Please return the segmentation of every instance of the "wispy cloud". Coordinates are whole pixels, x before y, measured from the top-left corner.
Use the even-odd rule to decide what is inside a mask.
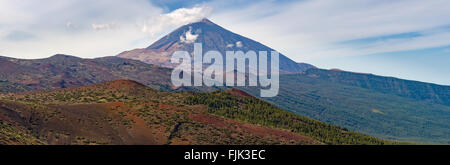
[[[213,20],[238,33],[243,34],[270,46],[298,61],[323,58],[345,56],[364,55],[372,53],[417,49],[446,45],[450,45],[450,41],[446,34],[449,30],[439,31],[440,27],[450,26],[450,13],[448,9],[450,1],[442,0],[433,0],[429,1],[415,0],[382,1],[378,0],[347,0],[343,1],[325,0],[314,1],[306,0],[280,4],[275,1],[265,1],[253,4],[243,8],[233,9],[234,8],[224,9],[213,15]],[[422,36],[382,40],[373,43],[368,41],[361,49],[356,48],[350,44],[344,45],[336,43],[352,40],[361,40],[385,36],[396,35],[406,33],[420,33]]]
[[[66,28],[70,29],[74,29],[78,28],[78,25],[75,24],[71,22],[67,22],[66,24]]]
[[[163,14],[161,14],[155,17],[153,17],[147,20],[143,26],[142,24],[142,31],[150,34],[153,36],[166,29],[172,27],[180,26],[186,24],[198,21],[210,15],[213,9],[210,7],[206,6],[202,5],[204,6],[196,6],[192,8],[183,8],[177,9],[169,13]]]
[[[104,24],[94,24],[96,23],[92,24],[92,28],[95,30],[99,30],[97,31],[104,30],[111,30],[119,28],[119,25],[118,25],[114,23]]]
[[[27,1],[1,0],[0,5],[0,48],[2,55],[20,58],[41,58],[50,56],[54,54],[61,53],[69,54],[84,57],[90,57],[111,56],[126,50],[132,49],[138,47],[146,47],[160,36],[152,37],[146,33],[140,31],[141,27],[136,25],[144,22],[150,18],[156,17],[162,14],[163,9],[155,6],[147,0],[131,0],[127,1],[111,0],[98,0],[94,1],[86,0],[67,0],[61,1],[55,0]],[[21,40],[19,45],[11,40]],[[27,35],[18,33],[16,32],[26,32]],[[29,40],[30,36],[38,36]]]
[[[205,5],[195,5],[183,7],[173,11],[154,5],[154,2],[147,0],[98,0],[94,1],[88,0],[66,0],[62,1],[56,0],[26,1],[2,0],[0,3],[0,49],[3,55],[19,58],[41,58],[50,56],[54,54],[61,53],[70,54],[82,57],[89,57],[112,56],[117,54],[123,51],[141,47],[146,47],[163,35],[181,25],[196,21],[208,16],[212,12],[212,8]],[[20,41],[20,46],[15,42]]]
[[[11,32],[7,35],[6,35],[4,39],[7,39],[5,40],[15,42],[20,41],[24,41],[36,38],[37,37],[27,32],[21,31],[14,31],[12,32]]]
[[[18,3],[12,0],[2,0],[0,4],[0,44],[6,55],[29,58],[48,56],[55,53],[69,52],[82,57],[89,57],[109,55],[137,47],[145,47],[163,35],[181,25],[200,20],[204,17],[209,17],[215,22],[230,30],[261,42],[272,47],[297,61],[345,56],[354,56],[394,51],[400,51],[436,47],[450,44],[449,34],[450,16],[448,9],[450,1],[444,0],[400,0],[396,1],[376,0],[301,0],[297,1],[291,0],[276,1],[272,0],[246,1],[226,1],[216,0],[188,2],[185,6],[176,6],[182,3],[159,1],[138,0],[122,1],[100,0],[96,1],[84,0],[69,0],[61,1],[55,0],[29,1]],[[5,38],[15,31],[27,32],[31,36],[38,36],[39,44],[32,42],[16,46]],[[99,47],[83,45],[88,41],[102,42],[106,45],[122,45],[117,47],[105,47],[101,51],[106,54],[98,54]],[[68,43],[60,48],[49,48],[62,43]],[[31,49],[23,49],[23,45],[30,45]],[[79,38],[81,43],[77,43],[73,38]],[[65,48],[77,46],[69,51]],[[57,51],[38,51],[36,50],[59,50]],[[25,52],[33,49],[33,53]],[[86,36],[85,42],[81,37]],[[236,47],[236,43],[229,43]],[[38,44],[44,48],[37,48]]]

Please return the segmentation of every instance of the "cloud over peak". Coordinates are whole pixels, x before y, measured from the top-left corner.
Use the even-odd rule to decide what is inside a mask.
[[[209,16],[213,10],[211,7],[206,6],[202,5],[204,6],[196,6],[192,8],[181,8],[165,14],[161,14],[155,17],[153,17],[147,20],[142,26],[141,31],[146,32],[153,36],[169,27],[174,27],[184,25],[190,23],[199,21],[204,18]]]

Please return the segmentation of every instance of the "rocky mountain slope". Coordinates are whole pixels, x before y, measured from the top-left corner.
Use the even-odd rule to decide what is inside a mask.
[[[148,47],[147,48],[130,50],[119,54],[118,57],[139,60],[147,63],[165,67],[173,68],[177,65],[170,62],[171,55],[176,51],[187,51],[192,54],[194,47],[194,43],[202,43],[203,53],[205,53],[210,50],[219,51],[224,57],[226,51],[241,51],[246,52],[251,50],[256,52],[261,51],[267,51],[269,52],[275,50],[258,42],[232,32],[225,29],[207,19],[200,20],[201,21],[185,25],[175,30],[169,34],[163,37]],[[304,63],[298,63],[281,54],[279,58],[280,64],[280,72],[291,73],[301,72],[314,67],[312,65]]]
[[[137,81],[155,89],[168,90],[198,90],[207,91],[211,89],[206,88],[198,89],[194,87],[179,88],[175,88],[171,85],[170,76],[172,69],[164,68],[134,60],[115,57],[106,57],[91,59],[84,59],[73,56],[63,55],[56,55],[43,59],[28,60],[5,57],[0,57],[0,93],[11,92],[20,92],[34,90],[43,90],[65,88],[81,86],[95,84],[115,80],[124,79],[128,79]]]
[[[270,105],[239,90],[227,90],[222,92],[204,93],[182,92],[163,92],[154,90],[134,81],[126,80],[118,80],[101,84],[56,90],[4,94],[0,95],[0,118],[1,144],[173,144],[316,144],[397,144],[397,142],[381,140],[365,135],[349,131],[342,128],[295,115]]]
[[[332,70],[311,69],[303,73],[281,75],[280,80],[280,91],[278,96],[270,98],[262,98],[272,104],[300,115],[341,126],[379,138],[430,143],[450,144],[450,108],[449,101],[450,87],[446,86],[373,75]],[[241,88],[253,95],[259,94],[259,89],[253,88]]]

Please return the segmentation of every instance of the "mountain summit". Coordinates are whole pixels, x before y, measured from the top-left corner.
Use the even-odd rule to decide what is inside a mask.
[[[205,18],[200,21],[188,24],[181,27],[175,30],[169,34],[163,37],[148,47],[141,49],[136,49],[118,54],[118,57],[133,59],[142,61],[148,63],[168,67],[175,67],[175,64],[170,63],[170,58],[174,51],[187,51],[193,53],[194,43],[202,43],[204,53],[210,50],[215,50],[221,52],[224,56],[226,51],[242,51],[246,52],[252,50],[257,52],[260,51],[272,51],[275,50],[258,42],[227,30]],[[280,55],[280,72],[301,72],[315,67],[311,65],[303,63],[298,63],[281,54]]]

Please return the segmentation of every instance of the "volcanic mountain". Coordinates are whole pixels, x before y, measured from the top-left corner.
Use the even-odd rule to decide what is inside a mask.
[[[302,124],[301,117],[284,118],[267,118],[275,109],[280,117],[290,113],[277,109],[281,108],[296,114],[343,127],[379,138],[395,140],[445,144],[450,144],[450,86],[446,86],[387,77],[334,70],[319,69],[307,64],[298,64],[284,56],[280,55],[280,69],[288,74],[280,74],[280,88],[278,96],[270,98],[261,98],[278,107],[274,107],[264,102],[263,104],[271,107],[270,110],[251,104],[255,102],[262,103],[259,99],[246,100],[245,104],[234,104],[243,100],[239,99],[227,100],[231,97],[222,97],[224,93],[192,94],[193,98],[187,98],[185,93],[171,93],[166,91],[174,91],[170,79],[172,69],[163,67],[172,65],[168,61],[172,52],[179,50],[193,51],[193,42],[202,42],[204,51],[217,50],[223,52],[229,50],[273,50],[259,43],[226,30],[208,20],[204,20],[181,27],[148,47],[125,52],[116,57],[109,57],[86,59],[65,55],[56,55],[49,58],[30,60],[0,57],[0,93],[4,95],[0,110],[0,140],[4,139],[3,135],[17,135],[17,137],[30,137],[30,142],[55,144],[66,143],[59,140],[46,139],[45,136],[66,137],[69,131],[71,136],[77,131],[66,129],[63,122],[58,119],[54,125],[42,125],[35,129],[46,140],[37,142],[36,137],[27,136],[27,129],[37,124],[34,120],[45,123],[49,116],[64,112],[62,120],[71,115],[69,112],[77,113],[69,123],[65,123],[67,127],[72,127],[83,116],[89,116],[93,113],[103,114],[113,106],[112,102],[120,102],[127,103],[135,101],[160,103],[178,101],[177,106],[188,106],[200,104],[208,109],[203,112],[253,123],[257,125],[270,123],[269,128],[275,127],[285,130],[293,130],[323,143],[342,144],[351,138],[344,135],[332,135],[333,131],[329,132],[305,132],[304,128],[321,130],[321,126],[328,127],[331,126],[318,124],[314,129]],[[167,92],[159,92],[148,90],[131,90],[125,93],[109,91],[114,90],[104,85],[75,88],[81,86],[91,85],[121,79],[129,79],[143,84],[148,87]],[[183,87],[175,90],[211,91],[216,88],[194,87]],[[259,89],[243,87],[239,88],[254,96],[259,96]],[[103,135],[85,134],[76,134],[81,137],[101,137],[110,138],[112,131]],[[133,139],[118,140],[106,140],[114,144],[131,144]],[[114,123],[123,122],[128,128],[130,118],[117,118]],[[130,88],[112,83],[106,83],[112,87],[126,90]],[[237,91],[230,92],[240,98],[249,94]],[[145,98],[141,91],[146,91],[157,97]],[[77,128],[98,129],[90,125],[77,125]],[[28,95],[14,93],[14,92],[39,91]],[[41,90],[52,90],[62,88],[70,88],[50,92]],[[65,105],[50,106],[46,104],[60,104],[61,100]],[[32,116],[43,112],[51,112],[40,116]],[[265,121],[255,120],[262,116],[266,117]],[[248,106],[253,110],[240,111]],[[78,103],[89,104],[90,107],[84,107]],[[91,121],[98,121],[102,118],[98,116]],[[99,109],[91,111],[81,111],[85,109]],[[335,128],[341,133],[347,130]],[[110,89],[107,93],[102,93],[104,89]],[[50,133],[58,129],[60,133]],[[95,87],[94,93],[88,92]],[[308,123],[317,123],[308,119]],[[174,125],[165,128],[170,130]],[[344,137],[348,139],[332,139]],[[239,114],[233,111],[239,109]],[[132,85],[140,89],[139,85]],[[226,107],[239,107],[230,109]],[[357,144],[367,143],[361,141]],[[110,123],[104,123],[103,127]]]
[[[226,51],[240,51],[247,52],[251,50],[256,52],[261,51],[272,51],[275,50],[258,42],[232,32],[225,29],[207,19],[200,20],[201,21],[185,25],[175,30],[169,34],[163,37],[148,47],[146,48],[130,50],[119,54],[118,57],[127,58],[142,61],[151,64],[172,68],[176,66],[176,65],[170,62],[171,55],[176,51],[187,51],[192,54],[194,47],[194,43],[202,43],[203,53],[212,50],[219,51],[224,56]],[[298,63],[281,54],[280,55],[279,63],[280,67],[280,72],[291,73],[301,72],[315,67],[311,65],[303,63]]]

